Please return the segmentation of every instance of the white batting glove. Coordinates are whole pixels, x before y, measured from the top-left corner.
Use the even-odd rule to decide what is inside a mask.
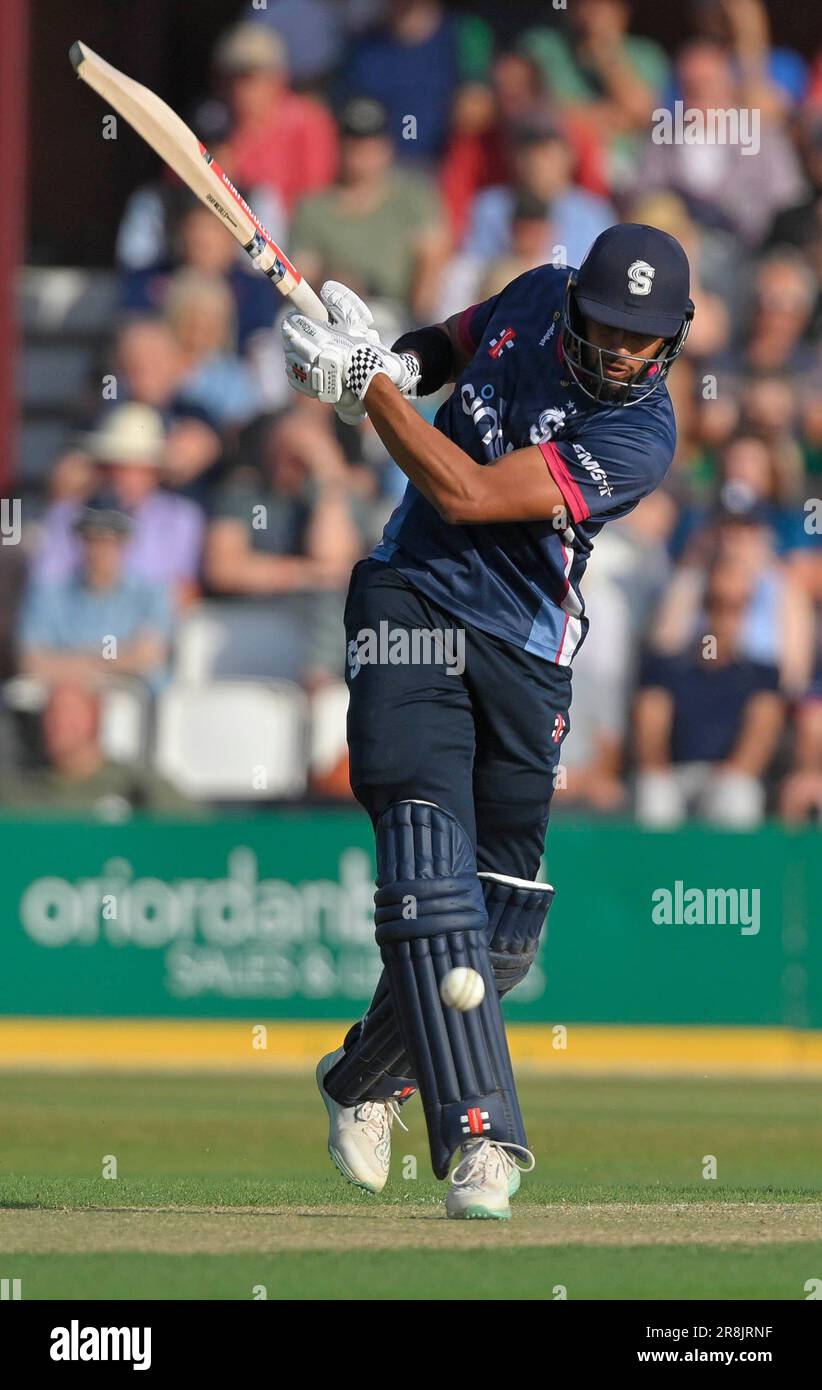
[[[375,342],[379,342],[379,335],[374,325],[373,315],[367,304],[351,289],[339,282],[329,280],[324,283],[320,291],[320,297],[328,312],[331,325],[353,336],[360,336]]]
[[[365,343],[353,341],[353,348],[345,367],[345,385],[362,401],[374,375],[385,373],[403,395],[411,396],[421,380],[420,364],[416,356],[410,353],[396,354],[379,343]]]
[[[355,340],[326,323],[322,324],[301,314],[291,313],[282,321],[281,330],[284,344],[287,376],[291,385],[302,393],[334,405],[339,403],[345,389],[344,373]]]
[[[301,314],[291,313],[283,320],[282,327],[288,379],[295,388],[328,403],[337,405],[348,387],[361,402],[374,375],[384,372],[404,394],[410,394],[419,382],[421,369],[414,354],[396,354],[385,348],[377,341],[365,341],[326,324],[322,324]]]
[[[320,297],[327,309],[332,326],[339,328],[353,336],[360,336],[372,342],[379,342],[379,335],[373,324],[373,315],[367,304],[353,291],[342,283],[331,280],[324,283],[320,291]],[[361,403],[347,387],[335,409],[342,422],[355,426],[365,418],[366,411]]]

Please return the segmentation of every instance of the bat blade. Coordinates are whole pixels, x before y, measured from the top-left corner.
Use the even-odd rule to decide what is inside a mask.
[[[220,220],[282,294],[290,298],[300,312],[325,322],[328,314],[322,302],[281,250],[216,161],[181,118],[157,95],[107,62],[84,43],[77,41],[69,49],[69,57],[79,77],[132,126],[143,139]]]

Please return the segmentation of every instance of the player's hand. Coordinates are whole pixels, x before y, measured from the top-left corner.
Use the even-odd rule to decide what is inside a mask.
[[[379,333],[374,327],[373,315],[367,304],[352,290],[340,282],[329,280],[324,283],[320,291],[320,297],[327,309],[332,326],[340,328],[352,336],[360,336],[372,342],[379,342]],[[342,421],[353,426],[360,424],[365,417],[365,408],[347,387],[335,409],[337,414]]]
[[[352,390],[358,399],[362,400],[374,375],[384,372],[403,394],[411,394],[420,379],[419,363],[414,354],[395,354],[379,343],[354,336],[296,313],[286,315],[282,325],[288,380],[298,389],[334,405],[339,403],[346,388]]]
[[[320,323],[301,314],[291,312],[283,320],[281,328],[285,352],[287,378],[293,387],[305,394],[334,405],[340,403],[345,387],[345,371],[353,349],[356,340],[326,323]]]

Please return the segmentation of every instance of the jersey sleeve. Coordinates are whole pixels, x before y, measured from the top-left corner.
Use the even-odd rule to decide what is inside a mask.
[[[500,294],[469,306],[460,313],[457,325],[457,334],[460,345],[472,357],[479,346],[487,327],[500,299]]]
[[[574,438],[540,443],[539,448],[553,479],[561,493],[573,523],[580,526],[590,519],[601,522],[625,516],[662,481],[672,462],[675,440],[674,423],[655,422],[629,433],[630,420],[613,425],[613,412],[608,411],[601,421],[595,421]]]
[[[549,296],[554,277],[561,276],[563,285],[567,273],[545,265],[541,265],[517,275],[494,296],[471,305],[462,311],[457,323],[457,333],[459,341],[464,350],[473,356],[485,335],[492,318],[505,297],[507,310],[522,314],[523,303],[532,305],[536,298]]]

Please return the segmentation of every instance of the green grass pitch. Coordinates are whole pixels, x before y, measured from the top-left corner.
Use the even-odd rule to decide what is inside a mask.
[[[524,1078],[520,1092],[538,1170],[524,1178],[511,1223],[445,1221],[442,1186],[432,1179],[419,1099],[404,1108],[410,1134],[395,1129],[392,1179],[381,1198],[368,1197],[342,1182],[327,1157],[325,1112],[310,1076],[29,1075],[0,1073],[0,1276],[21,1279],[23,1298],[302,1299],[806,1299],[813,1280],[822,1280],[822,1124],[816,1084],[807,1082],[562,1079]],[[708,1155],[716,1159],[717,1178],[702,1177]],[[113,1157],[118,1176],[101,1176]]]

